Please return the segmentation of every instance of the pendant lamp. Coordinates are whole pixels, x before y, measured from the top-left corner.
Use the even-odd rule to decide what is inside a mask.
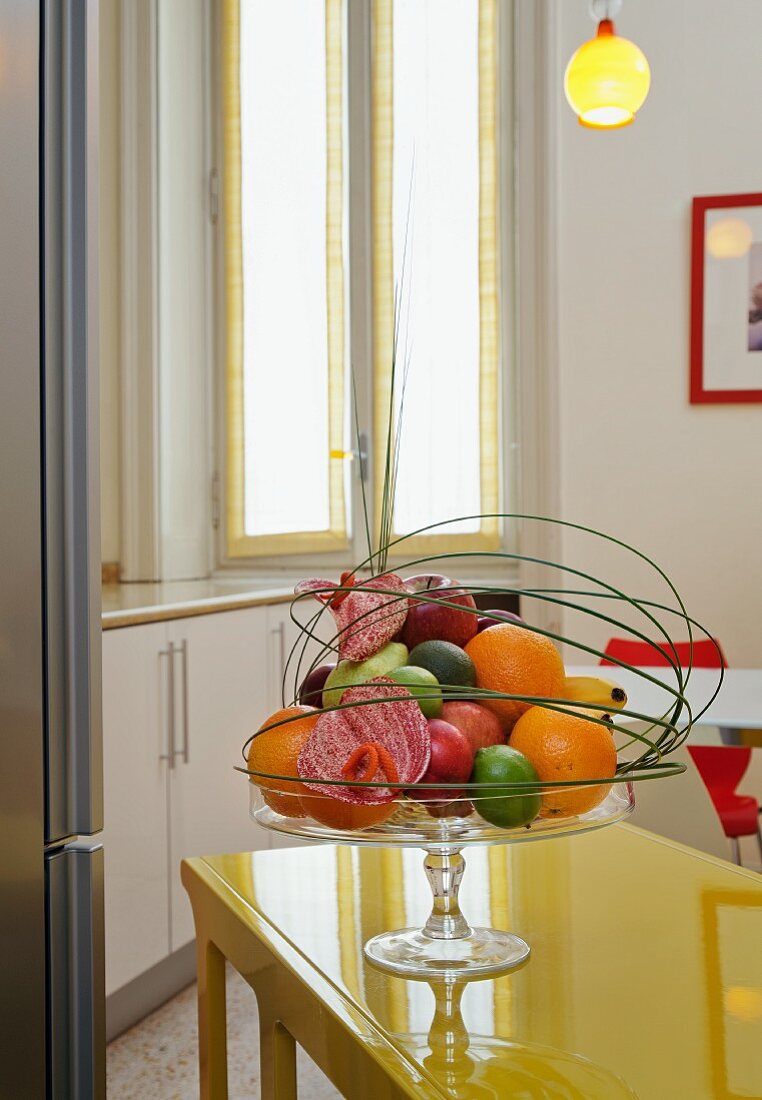
[[[590,11],[593,18],[598,24],[597,35],[579,47],[567,65],[564,81],[565,94],[580,123],[588,128],[605,129],[619,128],[631,123],[647,96],[650,84],[650,71],[647,59],[636,44],[616,34],[613,19],[621,7],[621,0],[592,0]]]

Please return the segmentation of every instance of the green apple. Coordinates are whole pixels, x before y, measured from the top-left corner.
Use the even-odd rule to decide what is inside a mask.
[[[323,708],[336,706],[340,703],[344,692],[348,687],[370,681],[378,677],[385,676],[396,669],[406,664],[408,657],[408,648],[401,643],[389,642],[376,653],[360,662],[341,660],[329,675],[325,683],[322,699]]]
[[[427,719],[440,717],[443,707],[442,693],[437,679],[434,674],[421,667],[411,666],[403,666],[388,673],[389,679],[407,688],[417,701],[423,714]]]

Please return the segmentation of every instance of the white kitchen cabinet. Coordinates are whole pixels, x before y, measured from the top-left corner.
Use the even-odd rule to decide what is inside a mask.
[[[103,838],[105,861],[106,993],[110,994],[164,958],[169,952],[168,850],[166,845],[168,772],[161,756],[167,752],[167,698],[164,690],[166,669],[160,652],[166,648],[166,625],[162,622],[103,633],[104,819]]]
[[[291,619],[289,603],[271,605],[267,607],[267,628],[269,659],[268,664],[268,683],[270,688],[269,707],[271,713],[281,707],[284,697],[287,704],[293,700],[299,685],[297,681],[302,678],[322,649],[318,642],[309,640],[302,656],[302,647],[304,639],[299,626]],[[272,849],[307,845],[311,842],[272,832],[270,843]],[[296,610],[301,622],[305,622],[318,606],[310,601],[304,601]],[[289,662],[292,648],[298,640],[300,647]],[[300,673],[297,678],[297,666],[301,658]],[[327,661],[331,655],[327,655],[322,661]]]
[[[104,631],[103,637],[105,918],[106,926],[106,993],[112,994],[193,939],[192,909],[180,881],[180,861],[187,856],[253,850],[270,846],[274,835],[258,827],[248,816],[249,788],[245,775],[235,771],[245,741],[277,706],[273,672],[281,658],[280,633],[273,634],[272,608],[262,606]],[[289,616],[286,605],[276,610]]]
[[[269,700],[272,712],[281,706],[283,696],[287,704],[291,702],[305,673],[321,651],[322,646],[310,638],[302,655],[304,637],[298,624],[293,621],[290,614],[291,605],[286,603],[267,606],[267,624],[269,643],[268,681],[271,689]],[[319,606],[312,601],[305,601],[297,606],[296,613],[302,621],[306,623]],[[292,649],[298,641],[298,648],[291,657]],[[322,659],[321,663],[330,660],[329,654]],[[281,693],[285,672],[284,697]],[[329,627],[322,627],[323,633]],[[333,620],[326,614],[332,625]],[[301,669],[298,676],[297,668]]]
[[[180,861],[187,856],[256,850],[268,847],[270,834],[250,820],[247,777],[234,769],[244,763],[240,750],[246,740],[269,715],[267,667],[268,663],[267,607],[254,608],[178,620],[169,624],[169,642],[173,645],[176,730],[174,768],[170,770],[169,797],[171,892],[171,947],[174,952],[194,937],[192,911],[179,875]]]

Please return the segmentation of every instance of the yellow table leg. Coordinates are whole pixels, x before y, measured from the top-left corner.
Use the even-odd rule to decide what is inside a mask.
[[[262,1003],[259,1001],[260,1015],[260,1048],[261,1100],[297,1100],[296,1059],[295,1040],[280,1021],[262,1019]]]
[[[236,894],[228,894],[218,875],[201,858],[182,862],[181,876],[192,902],[197,942],[201,1100],[227,1100],[225,992],[225,960],[229,961],[254,991],[260,1011],[262,1100],[297,1100],[295,1047],[297,1042],[334,1085],[348,1100],[433,1100],[443,1095],[439,1087],[390,1049],[376,1043],[363,1014],[329,1011],[314,990],[260,940],[252,924],[258,915],[242,908]]]
[[[201,1100],[228,1100],[227,1072],[225,957],[211,940],[199,936],[197,940],[199,1071]]]

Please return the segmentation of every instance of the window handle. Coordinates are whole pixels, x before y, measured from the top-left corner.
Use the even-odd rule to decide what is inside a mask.
[[[332,459],[338,459],[348,461],[353,461],[358,463],[358,474],[362,477],[365,475],[368,456],[368,443],[367,434],[363,432],[359,436],[359,442],[357,448],[350,450],[331,450],[328,456]]]

